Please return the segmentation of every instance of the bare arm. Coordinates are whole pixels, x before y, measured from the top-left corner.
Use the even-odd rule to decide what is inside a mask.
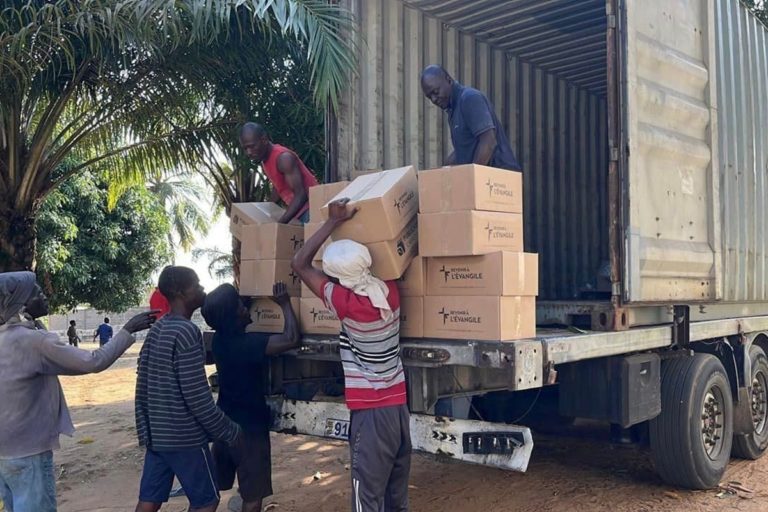
[[[484,165],[488,165],[490,162],[497,144],[496,133],[496,129],[489,129],[479,135],[478,142],[473,159],[473,163]]]
[[[292,308],[286,285],[281,282],[275,284],[273,288],[273,300],[281,307],[283,314],[285,327],[284,328],[284,333],[270,336],[266,348],[265,352],[267,356],[272,356],[296,348],[300,345],[300,338],[298,324],[295,314]]]
[[[274,186],[271,187],[270,196],[270,202],[277,203],[275,204],[280,203],[281,199],[277,190]]]
[[[41,373],[52,375],[78,375],[103,371],[114,363],[135,341],[133,333],[149,328],[155,320],[156,311],[139,314],[127,322],[122,330],[108,343],[96,350],[90,351],[77,348],[61,342],[57,339],[44,339],[41,343],[40,351],[41,359]]]
[[[306,240],[304,246],[295,254],[291,265],[293,269],[316,296],[322,297],[322,287],[328,280],[328,276],[312,266],[312,259],[337,226],[353,217],[357,210],[348,207],[349,198],[345,198],[329,203],[329,218],[312,237]]]
[[[294,219],[295,217],[308,201],[308,192],[304,182],[302,174],[299,168],[297,157],[290,153],[284,153],[278,158],[277,165],[278,171],[284,175],[287,183],[291,188],[294,194],[292,202],[286,206],[286,212],[279,221],[281,223],[287,223]]]

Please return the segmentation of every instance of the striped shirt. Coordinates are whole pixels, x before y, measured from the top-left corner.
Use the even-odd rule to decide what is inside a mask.
[[[169,313],[156,323],[149,332],[140,353],[137,376],[135,407],[136,423],[139,444],[157,451],[181,450],[200,447],[215,439],[233,442],[239,433],[239,427],[227,417],[215,404],[207,380],[204,367],[205,356],[202,335],[198,327],[187,318]]]
[[[376,408],[407,404],[404,370],[400,356],[399,334],[400,324],[400,306],[399,293],[394,281],[387,281],[389,292],[387,299],[393,312],[392,319],[383,320],[378,309],[372,305],[370,299],[356,294],[348,289],[330,282],[324,284],[324,300],[327,306],[342,322],[342,331],[340,335],[340,353],[345,376],[345,395],[347,406],[352,410]]]

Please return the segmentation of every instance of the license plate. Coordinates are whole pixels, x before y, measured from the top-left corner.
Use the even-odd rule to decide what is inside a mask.
[[[325,435],[328,437],[343,439],[349,439],[349,421],[330,418],[326,420]]]

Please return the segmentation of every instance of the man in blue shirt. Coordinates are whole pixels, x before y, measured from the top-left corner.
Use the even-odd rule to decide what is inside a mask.
[[[239,425],[244,433],[238,446],[231,446],[219,441],[214,441],[213,450],[218,485],[221,490],[231,489],[237,474],[240,494],[243,500],[242,512],[262,512],[262,499],[272,494],[271,475],[271,454],[269,434],[271,415],[265,399],[269,357],[298,347],[300,342],[298,323],[291,306],[290,298],[285,283],[276,283],[273,287],[273,300],[281,307],[284,319],[284,329],[282,333],[245,332],[251,320],[249,312],[241,300],[237,290],[230,284],[221,285],[207,296],[201,312],[208,325],[216,330],[212,343],[212,350],[218,373],[219,391],[218,405],[224,413]]]
[[[458,165],[475,163],[505,169],[518,171],[522,169],[515,157],[506,134],[494,111],[492,106],[484,94],[473,88],[464,86],[452,78],[445,69],[437,65],[430,65],[423,70],[421,77],[421,85],[424,95],[434,104],[447,112],[454,150],[445,161],[445,165]]]
[[[101,347],[111,340],[113,336],[113,329],[109,323],[110,321],[108,317],[104,317],[104,323],[99,326],[96,330],[94,336],[94,343],[97,337],[99,338],[99,343]]]

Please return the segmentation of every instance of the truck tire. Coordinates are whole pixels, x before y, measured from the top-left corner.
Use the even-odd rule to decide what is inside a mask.
[[[751,361],[752,376],[751,389],[751,404],[752,416],[755,429],[754,433],[743,435],[734,435],[733,452],[734,457],[754,460],[760,458],[768,447],[768,358],[762,348],[756,345],[752,345],[749,353]]]
[[[708,354],[696,354],[691,357],[674,358],[662,362],[661,401],[661,414],[649,422],[649,433],[652,458],[657,472],[666,483],[692,489],[707,489],[715,487],[719,482],[729,462],[733,437],[733,405],[730,387],[724,367],[716,357]]]

